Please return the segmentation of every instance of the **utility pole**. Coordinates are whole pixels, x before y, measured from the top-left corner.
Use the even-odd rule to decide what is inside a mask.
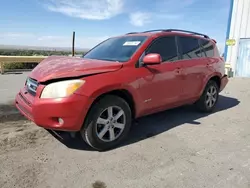
[[[72,46],[72,56],[75,56],[75,30],[73,33]]]

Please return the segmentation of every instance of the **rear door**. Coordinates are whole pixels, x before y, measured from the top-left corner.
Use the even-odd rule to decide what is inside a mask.
[[[203,87],[203,81],[206,75],[207,71],[207,64],[208,62],[200,46],[199,38],[186,36],[179,36],[178,39],[178,43],[181,54],[181,61],[183,65],[183,69],[182,73],[183,79],[183,88],[182,99],[185,100],[195,98],[200,95],[199,94]]]

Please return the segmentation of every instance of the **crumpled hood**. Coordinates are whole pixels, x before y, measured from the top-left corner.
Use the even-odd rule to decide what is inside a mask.
[[[33,70],[30,74],[29,76],[34,79],[35,79],[39,82],[43,82],[54,79],[70,77],[76,77],[88,75],[101,73],[110,72],[118,70],[123,66],[122,63],[110,61],[94,60],[79,58],[74,57],[56,56],[50,56],[39,63]]]

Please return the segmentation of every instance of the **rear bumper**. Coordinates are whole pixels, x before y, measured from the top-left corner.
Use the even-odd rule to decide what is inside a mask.
[[[229,79],[228,81],[228,76],[226,75],[224,75],[221,79],[220,91],[221,91],[225,88],[228,83]]]
[[[74,94],[68,98],[54,99],[41,99],[37,97],[33,97],[33,96],[26,92],[24,87],[16,96],[15,102],[17,108],[24,116],[32,121],[39,126],[47,129],[67,131],[79,131],[81,128],[85,118],[89,106],[89,102],[88,97],[80,95]],[[63,119],[63,123],[59,123],[58,117],[59,118]]]

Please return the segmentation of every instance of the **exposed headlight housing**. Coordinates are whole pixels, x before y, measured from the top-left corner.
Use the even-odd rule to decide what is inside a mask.
[[[78,89],[85,83],[85,80],[81,80],[77,79],[78,80],[71,80],[61,81],[53,83],[52,83],[48,85],[44,88],[40,97],[41,98],[62,98],[70,96],[72,94]]]

